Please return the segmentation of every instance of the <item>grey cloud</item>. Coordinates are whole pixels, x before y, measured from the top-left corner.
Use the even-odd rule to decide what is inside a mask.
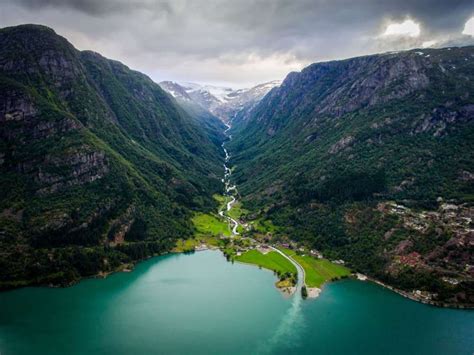
[[[18,0],[18,3],[22,6],[34,10],[50,8],[58,8],[76,10],[89,15],[98,16],[102,16],[110,14],[123,13],[133,13],[139,8],[148,8],[152,5],[155,10],[168,11],[170,10],[168,3],[164,2],[131,1],[123,0],[104,0],[106,1],[100,0]]]
[[[25,0],[13,1],[1,0],[0,23],[11,25],[28,22],[41,23],[52,27],[82,49],[92,49],[146,72],[156,80],[167,79],[222,82],[244,85],[283,77],[288,71],[298,69],[314,61],[334,59],[383,51],[420,46],[423,41],[437,40],[438,44],[447,43],[469,44],[473,38],[460,35],[465,22],[474,14],[474,2],[461,0],[441,1],[416,0],[408,1],[364,0],[357,1],[343,0],[254,0],[227,1],[211,0],[169,0],[165,1],[139,0],[134,1],[118,0]],[[408,16],[422,25],[422,33],[418,39],[407,38],[381,39],[377,37],[389,21],[403,21]]]

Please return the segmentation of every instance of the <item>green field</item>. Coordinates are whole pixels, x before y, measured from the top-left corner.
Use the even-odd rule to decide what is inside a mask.
[[[308,287],[319,287],[328,281],[342,277],[348,276],[351,272],[348,268],[341,265],[335,264],[326,259],[317,259],[310,256],[305,256],[297,255],[295,251],[288,249],[280,248],[281,251],[290,256],[304,268],[306,276],[305,282]]]
[[[218,216],[211,214],[197,213],[192,219],[195,228],[195,232],[193,238],[185,239],[180,239],[177,241],[175,246],[172,250],[172,252],[186,252],[193,251],[196,246],[203,244],[219,247],[221,245],[221,241],[218,237],[221,235],[230,236],[230,230],[226,221]],[[214,198],[219,201],[219,197],[225,198],[220,195],[214,195]]]
[[[277,252],[273,251],[266,254],[263,254],[256,250],[250,250],[239,256],[235,257],[235,260],[245,263],[254,264],[259,266],[276,272],[279,274],[283,274],[288,272],[294,275],[298,274],[297,273],[296,267],[289,261],[284,257]]]
[[[230,236],[230,230],[228,224],[225,220],[211,214],[197,213],[192,220],[194,225],[196,229],[196,235],[200,236],[201,235],[212,235],[216,236],[221,235]]]
[[[242,203],[240,202],[235,202],[237,203],[233,204],[231,209],[228,213],[228,215],[232,218],[236,220],[239,220],[242,215],[243,214],[248,212],[248,211],[242,208]]]
[[[170,251],[177,253],[189,252],[195,250],[195,246],[196,247],[202,244],[206,244],[208,246],[213,246],[218,247],[221,245],[221,241],[218,237],[204,236],[200,236],[195,238],[185,239],[179,239],[176,243],[175,247]]]
[[[296,255],[296,251],[289,249],[281,247],[279,247],[277,248],[285,254],[291,257],[295,256]]]

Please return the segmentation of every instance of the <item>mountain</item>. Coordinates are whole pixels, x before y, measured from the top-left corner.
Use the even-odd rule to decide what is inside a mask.
[[[174,97],[175,99],[183,101],[193,101],[193,100],[188,94],[185,87],[181,86],[181,85],[171,81],[163,81],[159,83],[159,84],[162,89],[166,91]]]
[[[280,85],[281,81],[276,80],[271,82],[263,83],[249,89],[239,89],[235,90],[230,88],[208,85],[203,85],[192,83],[186,83],[180,84],[169,81],[160,82],[161,87],[182,103],[189,105],[191,101],[211,113],[225,122],[229,122],[239,115],[241,116],[256,105],[271,89]]]
[[[204,107],[191,98],[184,87],[174,82],[168,81],[164,81],[159,84],[163,90],[169,93],[177,102],[190,116],[195,118],[198,123],[208,132],[208,137],[216,144],[220,144],[225,138],[224,131],[226,127],[223,122]]]
[[[215,110],[215,114],[219,117],[224,117],[229,121],[235,122],[241,119],[245,119],[248,112],[271,90],[281,84],[281,81],[277,80],[261,84],[260,84],[249,89],[244,89],[236,90],[229,94],[225,103],[218,106]]]
[[[403,290],[427,292],[436,302],[454,304],[474,304],[474,232],[474,47],[413,50],[313,64],[298,73],[290,73],[280,87],[271,90],[247,115],[247,119],[235,121],[231,132],[234,139],[228,146],[235,169],[233,174],[248,212],[247,219],[263,218],[272,221],[277,228],[274,238],[289,237],[321,251],[329,257],[344,260],[355,269]]]
[[[36,25],[24,25],[0,29],[0,205],[0,289],[35,284],[67,284],[81,277],[114,270],[132,261],[169,250],[178,238],[193,235],[193,226],[190,219],[194,211],[206,211],[216,208],[212,194],[222,190],[221,178],[223,158],[221,150],[220,122],[214,118],[214,124],[202,125],[202,118],[192,116],[148,77],[121,64],[90,51],[79,51],[50,28]]]

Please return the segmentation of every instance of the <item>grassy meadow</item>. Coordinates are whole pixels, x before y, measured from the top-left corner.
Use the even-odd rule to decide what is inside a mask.
[[[258,265],[259,266],[273,271],[279,274],[292,273],[290,274],[296,275],[297,273],[296,267],[289,261],[277,252],[273,251],[266,254],[263,254],[257,250],[249,250],[240,256],[236,256],[235,260],[240,262]]]
[[[326,259],[318,259],[308,256],[297,255],[296,251],[284,248],[280,248],[281,251],[290,256],[304,268],[306,276],[305,282],[308,287],[321,287],[325,282],[350,275],[350,270],[346,267],[341,265],[335,264]]]
[[[195,234],[198,236],[206,235],[219,236],[219,235],[230,236],[230,230],[227,222],[223,219],[217,216],[211,214],[197,213],[192,220],[196,230]]]

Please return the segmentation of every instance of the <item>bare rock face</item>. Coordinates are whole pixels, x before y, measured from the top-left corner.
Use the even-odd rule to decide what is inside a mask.
[[[41,69],[57,81],[60,81],[74,78],[75,76],[80,75],[80,70],[75,63],[62,52],[58,52],[57,50],[49,50],[43,52],[40,58],[38,63]]]
[[[422,59],[415,55],[404,57],[382,55],[374,57],[364,57],[355,59],[349,62],[346,71],[346,76],[338,78],[332,85],[335,89],[317,106],[315,111],[321,114],[327,113],[338,116],[355,110],[362,107],[368,107],[387,102],[396,99],[402,98],[418,90],[425,88],[429,85],[429,81],[428,77],[425,73],[426,68]],[[360,75],[368,68],[374,68],[364,75]],[[351,78],[357,78],[352,81]]]
[[[23,92],[12,89],[0,97],[0,136],[4,142],[11,145],[10,149],[2,153],[2,163],[11,166],[13,171],[29,174],[38,187],[37,193],[41,195],[57,191],[64,187],[77,185],[92,182],[103,177],[108,171],[104,154],[96,151],[91,151],[90,147],[81,146],[65,154],[61,153],[55,156],[48,155],[17,158],[20,153],[16,151],[19,147],[28,145],[36,141],[43,141],[63,135],[81,129],[81,124],[71,117],[59,115],[45,120],[43,114],[36,104],[34,104],[31,96]],[[63,64],[59,58],[59,63],[51,64],[53,70],[61,70]]]
[[[15,121],[27,121],[31,119],[37,115],[37,110],[34,106],[30,98],[24,94],[20,92],[14,90],[10,90],[0,97],[0,122]]]
[[[80,123],[69,117],[55,117],[46,121],[35,103],[33,103],[32,97],[24,92],[14,89],[10,89],[0,96],[0,136],[3,140],[18,143],[26,144],[32,140],[36,140],[46,138],[58,134],[62,134],[72,130],[76,130],[81,127]]]
[[[245,120],[249,111],[272,89],[280,85],[281,81],[276,80],[270,82],[264,83],[248,89],[239,89],[235,90],[230,88],[196,84],[192,83],[183,84],[179,84],[175,82],[167,81],[160,82],[160,86],[178,100],[178,102],[186,104],[193,103],[210,112],[224,122],[230,122],[234,120]]]
[[[347,136],[342,138],[329,149],[329,153],[331,154],[335,154],[342,150],[346,148],[354,141],[354,137],[352,136]]]
[[[103,152],[89,151],[89,147],[82,147],[77,151],[70,154],[52,157],[47,155],[43,162],[45,168],[39,167],[34,176],[35,180],[40,186],[44,186],[36,192],[41,195],[54,192],[67,187],[89,183],[102,178],[109,171],[105,156]],[[56,170],[61,170],[62,174],[54,174]]]
[[[461,107],[457,110],[451,110],[445,106],[433,109],[431,113],[426,115],[414,130],[414,133],[432,132],[433,136],[438,137],[444,135],[448,127],[456,123],[465,123],[474,120],[474,105],[470,104]]]
[[[462,181],[468,182],[473,181],[474,181],[474,173],[464,170],[462,171],[461,172],[459,178]]]

